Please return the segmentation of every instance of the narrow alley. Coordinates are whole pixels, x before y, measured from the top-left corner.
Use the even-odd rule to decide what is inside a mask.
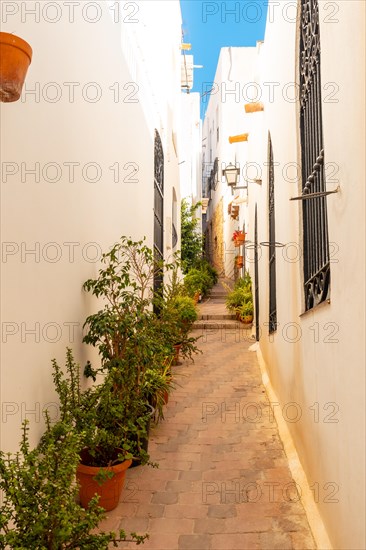
[[[146,466],[129,469],[120,504],[101,525],[102,529],[124,529],[128,532],[149,533],[149,539],[143,546],[144,550],[311,550],[316,548],[308,523],[293,480],[264,388],[256,355],[249,350],[254,341],[251,337],[251,329],[237,322],[227,313],[224,303],[224,290],[220,283],[213,290],[211,298],[200,306],[200,316],[196,330],[202,334],[199,346],[203,353],[197,356],[194,363],[186,362],[172,368],[177,386],[170,396],[164,421],[153,430],[149,443],[150,459],[159,463],[159,469]],[[122,549],[136,547],[132,542],[118,546]]]

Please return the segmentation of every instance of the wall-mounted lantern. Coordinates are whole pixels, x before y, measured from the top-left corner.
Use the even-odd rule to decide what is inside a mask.
[[[240,168],[238,168],[230,163],[223,171],[223,173],[226,179],[227,184],[231,187],[235,187],[238,181],[238,180],[240,173]]]
[[[0,102],[12,102],[17,101],[20,97],[27,71],[32,59],[32,49],[29,44],[18,36],[0,31]]]

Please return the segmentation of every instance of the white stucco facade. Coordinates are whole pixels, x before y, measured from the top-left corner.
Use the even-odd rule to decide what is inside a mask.
[[[96,351],[82,344],[82,327],[87,315],[97,310],[98,304],[82,291],[82,283],[97,274],[101,254],[124,234],[137,240],[146,236],[148,246],[154,246],[154,132],[159,131],[164,151],[164,253],[167,259],[179,248],[179,240],[173,249],[172,220],[178,230],[180,195],[178,147],[180,124],[180,67],[181,17],[179,1],[166,2],[112,3],[104,2],[76,3],[55,2],[46,10],[42,2],[21,2],[1,3],[1,31],[14,33],[27,41],[33,47],[33,60],[28,72],[22,99],[15,103],[1,104],[1,329],[1,449],[15,451],[20,437],[20,422],[27,417],[32,423],[31,437],[36,442],[43,429],[42,409],[47,406],[57,415],[56,401],[50,372],[51,358],[63,363],[67,345],[73,349],[76,358],[83,366],[87,359],[96,360]]]
[[[299,14],[270,10],[264,43],[257,49],[256,70],[242,70],[238,78],[241,87],[250,81],[260,84],[255,99],[264,103],[264,112],[245,114],[243,98],[239,108],[223,117],[226,130],[220,132],[224,149],[216,148],[212,156],[234,161],[226,145],[228,135],[249,133],[248,143],[237,143],[237,160],[252,167],[249,178],[261,178],[262,184],[249,182],[247,208],[240,208],[239,228],[244,221],[248,238],[253,244],[255,207],[258,215],[258,281],[255,278],[253,246],[246,249],[246,263],[259,289],[258,313],[259,317],[259,355],[277,419],[287,427],[306,478],[306,494],[313,500],[308,510],[310,523],[320,548],[343,550],[365,548],[365,345],[365,38],[365,3],[352,0],[348,2],[319,3],[322,98],[326,185],[328,192],[340,187],[339,193],[328,195],[327,206],[331,280],[330,299],[305,313],[303,286],[302,202],[288,200],[301,194],[301,151],[298,91],[299,77]],[[268,135],[272,140],[274,160],[275,238],[282,246],[276,249],[277,330],[269,335],[269,248],[259,244],[269,241]],[[204,133],[208,140],[215,109],[225,111],[229,107],[214,94],[207,111]],[[222,196],[227,202],[227,186],[218,187],[211,200],[212,207]],[[223,235],[227,246],[231,229]],[[294,474],[300,468],[290,461]],[[222,51],[220,63],[228,53]]]
[[[215,212],[218,207],[223,209],[223,238],[221,255],[223,259],[223,266],[220,275],[230,278],[234,278],[234,259],[237,252],[234,247],[232,240],[233,232],[238,229],[243,229],[246,219],[247,189],[232,190],[227,184],[223,171],[230,164],[237,166],[240,171],[237,186],[242,187],[246,186],[247,180],[251,175],[247,164],[250,142],[229,143],[229,137],[237,136],[247,132],[244,109],[244,97],[251,97],[251,83],[256,81],[258,47],[246,48],[221,48],[216,72],[203,124],[203,160],[204,188],[210,199],[207,212],[207,236],[211,249],[215,248],[217,228],[213,222]],[[239,206],[239,216],[237,220],[232,219],[228,212],[229,203]],[[218,171],[214,185],[210,187],[209,180],[210,174],[214,167],[215,159],[218,159]]]
[[[181,135],[179,156],[181,187],[181,196],[187,198],[193,203],[201,201],[201,191],[202,187],[201,176],[201,154],[202,150],[201,143],[200,97],[199,93],[183,93],[181,96]]]

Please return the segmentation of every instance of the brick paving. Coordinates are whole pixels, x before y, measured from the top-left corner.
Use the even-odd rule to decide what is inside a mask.
[[[177,388],[171,394],[166,409],[165,420],[152,430],[149,445],[151,460],[159,463],[159,468],[139,467],[128,470],[120,504],[101,525],[102,529],[124,529],[128,532],[149,533],[150,537],[141,548],[145,550],[312,550],[316,548],[299,495],[294,484],[261,379],[260,371],[255,354],[248,349],[253,342],[250,331],[242,325],[226,327],[218,322],[216,327],[196,329],[194,333],[202,335],[199,346],[203,353],[197,356],[194,363],[186,362],[173,368]],[[200,307],[202,315],[216,315],[222,313],[223,296],[219,287],[215,288],[217,307],[214,306],[215,298]],[[120,549],[137,548],[132,542],[118,545]]]

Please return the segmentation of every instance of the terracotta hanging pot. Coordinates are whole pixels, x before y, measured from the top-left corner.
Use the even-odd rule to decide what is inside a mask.
[[[237,256],[236,259],[236,264],[238,268],[244,267],[243,266],[243,256]]]
[[[32,59],[32,49],[29,44],[19,37],[5,32],[0,32],[0,102],[12,102],[17,101],[20,97],[27,71]]]
[[[124,462],[111,466],[103,468],[99,467],[89,466],[82,463],[89,453],[85,449],[81,454],[82,461],[77,468],[77,479],[80,485],[79,495],[81,504],[86,510],[91,499],[97,494],[100,496],[98,505],[102,507],[107,511],[112,510],[117,507],[124,484],[126,470],[132,465],[132,460],[125,460]],[[94,478],[102,469],[113,474],[113,476],[100,483]]]

